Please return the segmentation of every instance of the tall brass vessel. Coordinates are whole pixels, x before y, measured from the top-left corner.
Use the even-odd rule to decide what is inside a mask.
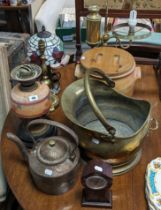
[[[100,36],[101,20],[101,16],[99,14],[99,7],[96,5],[92,5],[88,8],[89,10],[89,15],[88,13],[86,20],[87,28],[86,37],[87,35],[86,40],[87,44],[92,47],[99,45],[101,41]]]

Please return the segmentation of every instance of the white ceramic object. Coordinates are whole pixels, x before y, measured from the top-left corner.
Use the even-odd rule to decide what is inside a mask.
[[[149,209],[154,210],[161,210],[161,157],[158,157],[150,162],[147,167],[145,179],[146,180],[146,184],[145,191],[148,204],[149,205]]]

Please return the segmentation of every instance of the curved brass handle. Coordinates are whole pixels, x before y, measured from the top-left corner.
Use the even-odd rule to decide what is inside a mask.
[[[112,88],[116,85],[115,84],[105,73],[100,70],[95,68],[92,68],[87,70],[86,69],[84,82],[85,88],[85,89],[88,99],[93,110],[95,114],[105,128],[108,132],[110,135],[111,141],[114,141],[111,139],[114,139],[114,136],[116,132],[115,128],[108,124],[106,119],[99,108],[98,107],[92,93],[89,81],[89,77],[91,74],[95,74],[95,73],[100,75],[105,81],[107,86],[111,88]]]

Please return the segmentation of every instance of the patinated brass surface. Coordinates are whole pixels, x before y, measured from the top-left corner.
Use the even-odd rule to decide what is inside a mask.
[[[121,39],[133,41],[134,40],[138,40],[148,38],[151,34],[151,27],[149,25],[142,23],[137,23],[137,24],[133,32],[131,32],[129,27],[128,23],[121,23],[123,24],[119,24],[112,27],[112,32],[114,37],[119,39],[119,40]]]
[[[89,14],[87,16],[86,20],[87,28],[86,37],[87,41],[86,39],[88,45],[91,46],[95,46],[99,44],[100,44],[101,40],[100,35],[101,19],[101,16],[99,14],[99,7],[95,5],[93,5],[88,8],[89,12]]]
[[[140,154],[141,146],[143,139],[147,132],[149,127],[150,115],[150,105],[147,101],[137,100],[124,96],[120,94],[114,90],[106,86],[103,82],[94,79],[90,79],[90,84],[93,95],[97,105],[103,114],[105,118],[110,125],[115,128],[116,132],[113,138],[105,128],[100,122],[94,113],[85,92],[84,85],[84,80],[82,79],[73,83],[67,87],[63,93],[61,101],[63,111],[68,119],[72,122],[77,133],[79,137],[80,142],[80,146],[86,151],[87,156],[101,158],[114,166],[117,174],[122,173],[130,169],[138,162],[140,158]],[[122,168],[118,172],[117,169],[121,167]]]

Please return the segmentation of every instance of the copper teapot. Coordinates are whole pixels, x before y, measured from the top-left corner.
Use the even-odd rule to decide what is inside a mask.
[[[38,142],[36,141],[32,149],[28,151],[22,142],[17,136],[12,133],[7,133],[8,138],[16,143],[22,152],[26,161],[28,162],[29,168],[34,182],[39,189],[44,192],[48,194],[55,194],[53,195],[61,194],[69,190],[73,186],[75,182],[80,160],[80,155],[78,147],[78,138],[74,131],[68,127],[62,124],[57,122],[44,119],[39,119],[31,121],[28,125],[29,128],[31,125],[40,124],[46,124],[54,126],[58,128],[62,133],[62,131],[69,135],[65,137],[61,135],[57,136],[53,136],[43,139]]]

